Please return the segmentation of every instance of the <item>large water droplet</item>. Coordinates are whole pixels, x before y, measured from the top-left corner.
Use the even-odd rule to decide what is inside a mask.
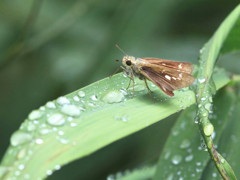
[[[19,170],[23,170],[25,167],[25,165],[24,164],[20,164],[18,167]]]
[[[77,96],[74,96],[73,99],[74,101],[79,102],[80,100],[81,99]]]
[[[187,156],[186,155],[185,160],[186,162],[190,162],[193,158],[193,155],[191,154]]]
[[[38,144],[43,144],[44,141],[42,141],[44,140],[39,138],[35,140],[35,143]]]
[[[51,108],[52,109],[56,108],[56,107],[55,103],[50,101],[51,102],[47,102],[46,105],[47,108]]]
[[[21,131],[16,131],[11,137],[10,141],[12,146],[17,146],[28,142],[32,140],[32,136],[28,133]]]
[[[32,124],[32,121],[29,121],[27,124],[26,129],[27,127],[27,131],[32,131],[36,130],[36,126],[33,122]]]
[[[201,83],[203,83],[207,80],[204,78],[200,78],[197,80]]]
[[[112,104],[110,103],[116,103],[120,102],[124,100],[124,96],[122,92],[115,90],[108,92],[102,99],[104,102]]]
[[[79,97],[85,97],[85,92],[83,91],[79,91],[78,94]]]
[[[56,170],[60,170],[61,168],[61,166],[59,165],[57,165],[53,168]]]
[[[182,156],[180,155],[174,155],[172,158],[172,162],[175,166],[176,165],[180,164],[182,160]]]
[[[99,100],[98,99],[96,95],[92,95],[91,98],[91,100],[95,101]]]
[[[52,175],[53,173],[53,171],[51,170],[47,170],[46,173],[48,175]]]
[[[58,113],[54,114],[53,114],[48,117],[47,121],[50,125],[59,126],[63,125],[65,123],[65,119],[63,115]]]
[[[185,141],[184,139],[180,145],[180,148],[184,149],[189,147],[191,143],[190,142],[188,139],[185,139]]]
[[[64,105],[61,109],[62,112],[68,115],[73,116],[79,116],[81,112],[79,108],[77,106],[73,105]]]
[[[57,99],[57,103],[61,105],[68,104],[70,104],[69,98],[68,100],[66,97],[60,97]]]
[[[35,110],[31,112],[28,117],[30,120],[33,120],[41,118],[42,114],[40,111],[36,110]]]
[[[204,129],[204,134],[207,136],[211,136],[214,130],[214,126],[210,123],[208,123],[205,125],[203,131]]]

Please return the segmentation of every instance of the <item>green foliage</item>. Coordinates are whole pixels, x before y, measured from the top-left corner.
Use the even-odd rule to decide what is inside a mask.
[[[0,154],[7,150],[3,156],[0,168],[0,179],[36,179],[40,178],[59,179],[105,179],[132,180],[137,179],[220,179],[221,175],[216,168],[225,171],[230,179],[240,178],[238,173],[240,160],[238,156],[240,134],[239,133],[239,78],[237,74],[232,77],[223,68],[215,68],[216,60],[227,57],[227,67],[229,72],[240,73],[240,61],[236,61],[239,57],[240,23],[240,8],[234,1],[212,1],[212,5],[206,1],[147,1],[141,0],[125,1],[58,1],[25,0],[21,1],[0,1],[0,35],[1,39],[0,46],[1,53],[0,66],[0,112],[2,121],[0,141],[1,143]],[[196,88],[196,97],[192,89],[186,88],[175,92],[175,96],[171,98],[167,97],[154,85],[149,83],[154,95],[150,96],[142,81],[136,79],[135,92],[126,89],[129,80],[120,73],[110,78],[101,79],[114,71],[112,60],[119,56],[119,51],[113,47],[118,43],[126,52],[135,56],[150,56],[194,62],[204,41],[209,38],[216,27],[231,10],[231,12],[200,51],[200,64],[196,70],[197,78],[192,88]],[[215,127],[210,135],[206,136],[206,127]],[[80,163],[73,168],[70,163],[76,160]],[[218,152],[210,154],[215,145]],[[32,112],[26,117],[31,109],[37,109]],[[210,156],[205,152],[208,148]]]

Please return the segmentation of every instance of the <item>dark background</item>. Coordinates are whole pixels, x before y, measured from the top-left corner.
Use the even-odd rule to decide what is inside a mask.
[[[129,54],[138,57],[155,57],[197,63],[199,50],[212,35],[222,21],[240,1],[234,0],[153,0],[80,0],[1,0],[0,5],[0,121],[0,157],[2,157],[9,143],[10,135],[17,129],[27,116],[30,111],[57,97],[71,92],[112,74],[119,65],[114,59],[121,59],[123,55],[115,46],[116,43]],[[65,167],[56,173],[48,179],[104,179],[107,175],[128,169],[155,162],[177,114],[163,121],[158,123],[113,144],[108,146],[88,157],[84,158]],[[219,65],[235,73],[239,73],[240,61],[234,61],[240,54],[234,52],[221,58]]]

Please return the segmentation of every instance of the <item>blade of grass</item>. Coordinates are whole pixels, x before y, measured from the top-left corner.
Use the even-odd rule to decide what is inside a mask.
[[[221,163],[221,158],[214,147],[211,135],[214,131],[214,127],[209,120],[209,115],[211,104],[212,94],[214,94],[214,82],[211,77],[215,63],[220,53],[220,51],[226,39],[229,35],[234,26],[239,19],[240,15],[240,5],[237,6],[223,22],[214,34],[212,38],[206,44],[201,51],[200,60],[200,66],[199,71],[197,77],[199,82],[197,86],[196,94],[198,106],[198,112],[197,117],[200,131],[206,144],[208,151],[210,155],[213,159],[217,168],[224,179],[229,179],[229,174],[234,174],[226,161],[223,161],[226,163]]]
[[[139,80],[135,87],[135,94],[133,98],[131,92],[127,92],[122,88],[128,86],[129,79],[122,76],[122,74],[117,74],[111,78],[107,78],[92,84],[80,90],[59,98],[55,101],[50,102],[29,114],[29,116],[21,126],[19,130],[12,135],[11,140],[11,145],[5,155],[1,164],[4,170],[0,176],[5,178],[16,177],[21,179],[27,176],[31,179],[43,178],[52,174],[53,170],[58,170],[61,166],[91,153],[115,141],[144,128],[154,123],[195,103],[195,97],[193,92],[189,90],[176,91],[173,98],[167,97],[156,87],[150,86],[154,93],[154,100],[150,98],[147,90],[143,82]],[[218,89],[227,84],[229,79],[223,70],[218,70],[215,74],[215,79]]]
[[[195,114],[196,106],[192,106],[184,111],[180,116],[173,128],[170,136],[169,136],[163,151],[160,157],[154,179],[156,180],[161,179],[170,179],[176,177],[186,179],[200,179],[202,175],[203,170],[207,164],[209,162],[210,158],[206,152],[204,146],[200,147],[201,141],[197,127],[193,121]],[[234,106],[235,98],[230,92],[230,95],[227,91],[223,90],[216,96],[214,102],[214,106],[217,111],[214,115],[212,121],[215,127],[215,132],[216,136],[214,138],[215,143],[217,143],[222,135],[226,125],[228,121],[228,113],[232,108]]]

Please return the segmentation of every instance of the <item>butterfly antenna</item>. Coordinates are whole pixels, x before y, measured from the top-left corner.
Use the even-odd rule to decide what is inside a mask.
[[[118,44],[115,44],[116,48],[117,48],[125,55],[127,55],[127,53],[121,48],[120,47]]]

